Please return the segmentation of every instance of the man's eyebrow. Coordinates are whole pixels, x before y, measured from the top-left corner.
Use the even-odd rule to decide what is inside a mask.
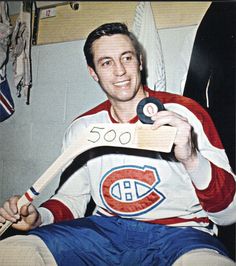
[[[113,57],[109,56],[106,56],[98,58],[97,62],[99,63],[104,60],[110,59]],[[127,54],[131,54],[133,55],[136,53],[134,51],[128,50],[129,51],[125,51],[120,55],[123,56]]]
[[[135,54],[134,51],[131,51],[129,50],[124,52],[120,55],[122,56],[126,54],[130,54],[134,55]]]
[[[107,56],[102,57],[98,58],[97,62],[99,63],[100,62],[107,59],[111,59],[111,57]]]

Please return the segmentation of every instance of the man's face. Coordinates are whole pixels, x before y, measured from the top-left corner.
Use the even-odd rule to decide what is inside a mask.
[[[142,64],[140,64],[137,58],[135,50],[131,41],[126,35],[118,34],[110,36],[104,36],[98,39],[94,42],[92,47],[94,58],[95,71],[89,67],[89,71],[92,76],[100,85],[106,93],[108,98],[114,103],[114,101],[120,101],[124,102],[133,99],[141,87],[141,76]]]

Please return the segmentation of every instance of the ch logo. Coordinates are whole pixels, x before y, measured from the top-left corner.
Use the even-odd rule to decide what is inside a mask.
[[[100,195],[104,204],[108,210],[119,215],[126,216],[134,216],[142,214],[147,212],[160,204],[165,198],[163,194],[157,190],[157,187],[160,182],[160,179],[157,172],[155,168],[149,166],[139,167],[130,165],[132,166],[125,166],[117,167],[109,171],[104,175],[100,184]]]

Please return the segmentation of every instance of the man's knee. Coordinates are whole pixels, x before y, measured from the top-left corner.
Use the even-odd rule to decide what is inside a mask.
[[[213,250],[207,249],[198,249],[187,253],[178,258],[173,265],[174,266],[194,266],[198,265],[217,266],[235,266],[236,264],[235,262]]]
[[[0,266],[31,266],[33,265],[38,266],[44,266],[48,265],[52,266],[57,265],[52,255],[43,241],[39,237],[29,235],[31,236],[16,236],[10,237],[4,240],[0,241]]]

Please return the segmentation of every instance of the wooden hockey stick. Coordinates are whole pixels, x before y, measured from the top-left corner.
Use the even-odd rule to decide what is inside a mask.
[[[170,152],[173,145],[176,133],[176,128],[169,126],[163,126],[154,131],[151,125],[139,124],[92,124],[82,133],[80,137],[65,150],[25,193],[17,202],[18,211],[24,205],[28,205],[35,199],[60,171],[71,163],[74,158],[86,151],[92,148],[103,146],[108,146],[130,148],[158,151],[167,153]],[[0,236],[11,226],[12,222],[6,221],[0,229]]]

